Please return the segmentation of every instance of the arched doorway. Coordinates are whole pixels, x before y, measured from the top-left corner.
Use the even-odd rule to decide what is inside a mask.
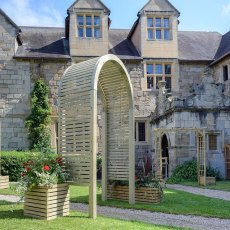
[[[167,179],[168,178],[169,166],[169,157],[168,144],[168,140],[166,134],[164,134],[162,138],[161,144],[162,152],[162,175],[164,179]]]
[[[114,55],[106,55],[104,56],[88,60],[71,66],[66,70],[60,83],[59,96],[59,153],[64,157],[67,164],[71,182],[72,184],[89,186],[89,216],[96,219],[96,166],[97,144],[97,103],[98,99],[97,94],[99,92],[101,96],[103,107],[102,117],[103,121],[102,153],[103,157],[102,164],[102,199],[107,200],[107,180],[129,180],[129,203],[135,203],[135,169],[134,136],[133,93],[130,78],[124,65],[120,59]]]

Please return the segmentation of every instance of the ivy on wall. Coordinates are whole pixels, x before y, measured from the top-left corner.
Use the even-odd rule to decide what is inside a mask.
[[[48,86],[41,80],[37,80],[35,83],[34,89],[33,89],[31,97],[31,113],[26,119],[26,127],[28,131],[28,135],[30,142],[30,149],[35,149],[39,151],[43,151],[50,148],[51,138],[51,133],[49,127],[51,120],[50,116],[51,114],[51,107],[48,102],[48,98],[49,90]]]

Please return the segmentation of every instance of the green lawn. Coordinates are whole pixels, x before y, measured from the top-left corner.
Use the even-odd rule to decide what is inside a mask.
[[[203,196],[201,196],[171,189],[164,189],[164,201],[160,204],[142,204],[138,203],[134,205],[129,205],[128,202],[111,200],[104,202],[101,201],[101,190],[102,189],[98,188],[98,204],[100,205],[117,207],[126,208],[130,208],[144,210],[154,211],[167,213],[191,215],[196,215],[209,217],[230,218],[230,201],[226,201],[218,199],[210,198]],[[71,201],[72,202],[88,203],[88,187],[72,186],[70,187]],[[15,193],[7,189],[4,190],[0,190],[0,194],[13,194]]]
[[[0,201],[0,221],[1,225],[0,229],[9,230],[13,230],[17,229],[24,230],[34,230],[32,229],[41,230],[90,230],[124,229],[153,230],[180,229],[178,228],[173,228],[161,226],[147,224],[139,222],[133,221],[124,221],[110,218],[100,217],[100,216],[95,220],[89,219],[85,213],[75,212],[71,212],[70,216],[66,217],[61,217],[54,220],[48,221],[38,220],[26,217],[23,216],[23,205],[16,205],[14,212],[10,211],[11,209],[11,203]]]
[[[171,189],[164,189],[164,201],[160,204],[142,204],[138,203],[134,205],[129,205],[128,202],[111,200],[104,202],[101,201],[101,189],[98,189],[98,204],[100,205],[117,207],[126,208],[130,208],[144,210],[176,214],[195,215],[210,217],[216,217],[230,219],[230,201],[225,201],[218,199],[210,198],[203,196],[196,195],[185,192],[175,190]],[[88,188],[86,187],[75,186],[71,186],[70,195],[71,193],[71,202],[75,202],[86,203],[88,202]]]
[[[197,182],[188,181],[184,181],[179,184],[183,185],[192,186],[201,188],[212,189],[225,191],[229,191],[230,193],[230,180],[227,181],[227,180],[224,181],[218,181],[217,180],[216,185],[215,185],[199,186]]]

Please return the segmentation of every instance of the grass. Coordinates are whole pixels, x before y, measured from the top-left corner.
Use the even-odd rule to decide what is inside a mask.
[[[216,185],[215,185],[199,186],[197,182],[191,181],[184,181],[179,183],[179,184],[184,185],[196,187],[208,189],[220,190],[225,191],[229,191],[230,193],[230,180],[226,180],[224,181],[218,181],[217,180]]]
[[[122,201],[109,200],[105,202],[101,202],[101,191],[99,188],[97,192],[98,196],[97,199],[99,205],[116,207],[125,208],[129,208],[143,210],[153,211],[167,213],[176,214],[195,215],[209,217],[214,217],[230,219],[230,201],[226,201],[218,199],[210,198],[203,196],[192,194],[186,192],[170,189],[164,189],[164,201],[160,204],[143,204],[137,203],[133,205],[128,204],[128,202]],[[71,198],[71,202],[88,203],[88,188],[86,187],[75,186],[71,186],[70,190]]]
[[[66,217],[60,217],[54,220],[48,221],[38,220],[26,217],[23,216],[23,205],[16,205],[14,212],[10,211],[11,209],[11,203],[2,201],[0,201],[0,215],[1,229],[8,230],[13,230],[17,229],[24,230],[30,230],[34,229],[39,230],[64,230],[62,229],[74,230],[78,229],[85,230],[93,230],[98,229],[102,230],[113,229],[123,229],[152,230],[156,230],[179,229],[183,228],[177,228],[154,225],[133,221],[125,221],[102,217],[100,216],[95,220],[89,219],[85,213],[75,212],[71,212],[70,216]]]
[[[226,201],[218,199],[192,194],[186,192],[170,189],[164,189],[164,201],[160,204],[142,204],[138,203],[134,205],[131,205],[124,201],[109,200],[105,202],[102,202],[101,197],[101,190],[102,189],[98,188],[97,192],[98,196],[97,199],[99,205],[116,207],[125,208],[129,208],[143,210],[154,211],[159,212],[176,214],[195,215],[209,217],[225,218],[228,219],[230,218],[230,201]],[[70,187],[71,202],[88,203],[88,187],[74,186]],[[0,190],[0,194],[16,194],[9,189],[3,189],[5,190]]]

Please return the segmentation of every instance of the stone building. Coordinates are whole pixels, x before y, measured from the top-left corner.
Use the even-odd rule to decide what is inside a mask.
[[[137,14],[137,18],[131,29],[110,29],[110,10],[99,0],[76,0],[67,10],[67,15],[64,28],[28,27],[19,27],[0,9],[0,112],[2,127],[1,147],[5,150],[28,148],[27,132],[23,123],[30,112],[29,99],[35,80],[42,77],[50,88],[49,100],[53,110],[52,137],[52,146],[56,147],[57,132],[58,92],[58,85],[64,71],[69,65],[109,53],[117,55],[124,63],[130,75],[134,90],[135,110],[135,140],[137,165],[149,156],[154,157],[154,128],[165,127],[188,127],[207,128],[207,146],[208,162],[220,171],[223,177],[230,177],[230,170],[227,166],[224,151],[224,146],[230,143],[229,137],[230,133],[229,87],[230,61],[230,31],[224,35],[214,32],[178,31],[178,27],[180,12],[167,0],[149,0]],[[195,137],[189,133],[175,137],[166,132],[161,145],[169,150],[167,155],[169,176],[176,165],[195,156]],[[163,91],[163,103],[158,96],[159,92]],[[207,66],[211,71],[203,77]],[[162,80],[166,84],[157,84]],[[100,113],[98,115],[100,127]],[[164,87],[167,87],[167,94]]]

